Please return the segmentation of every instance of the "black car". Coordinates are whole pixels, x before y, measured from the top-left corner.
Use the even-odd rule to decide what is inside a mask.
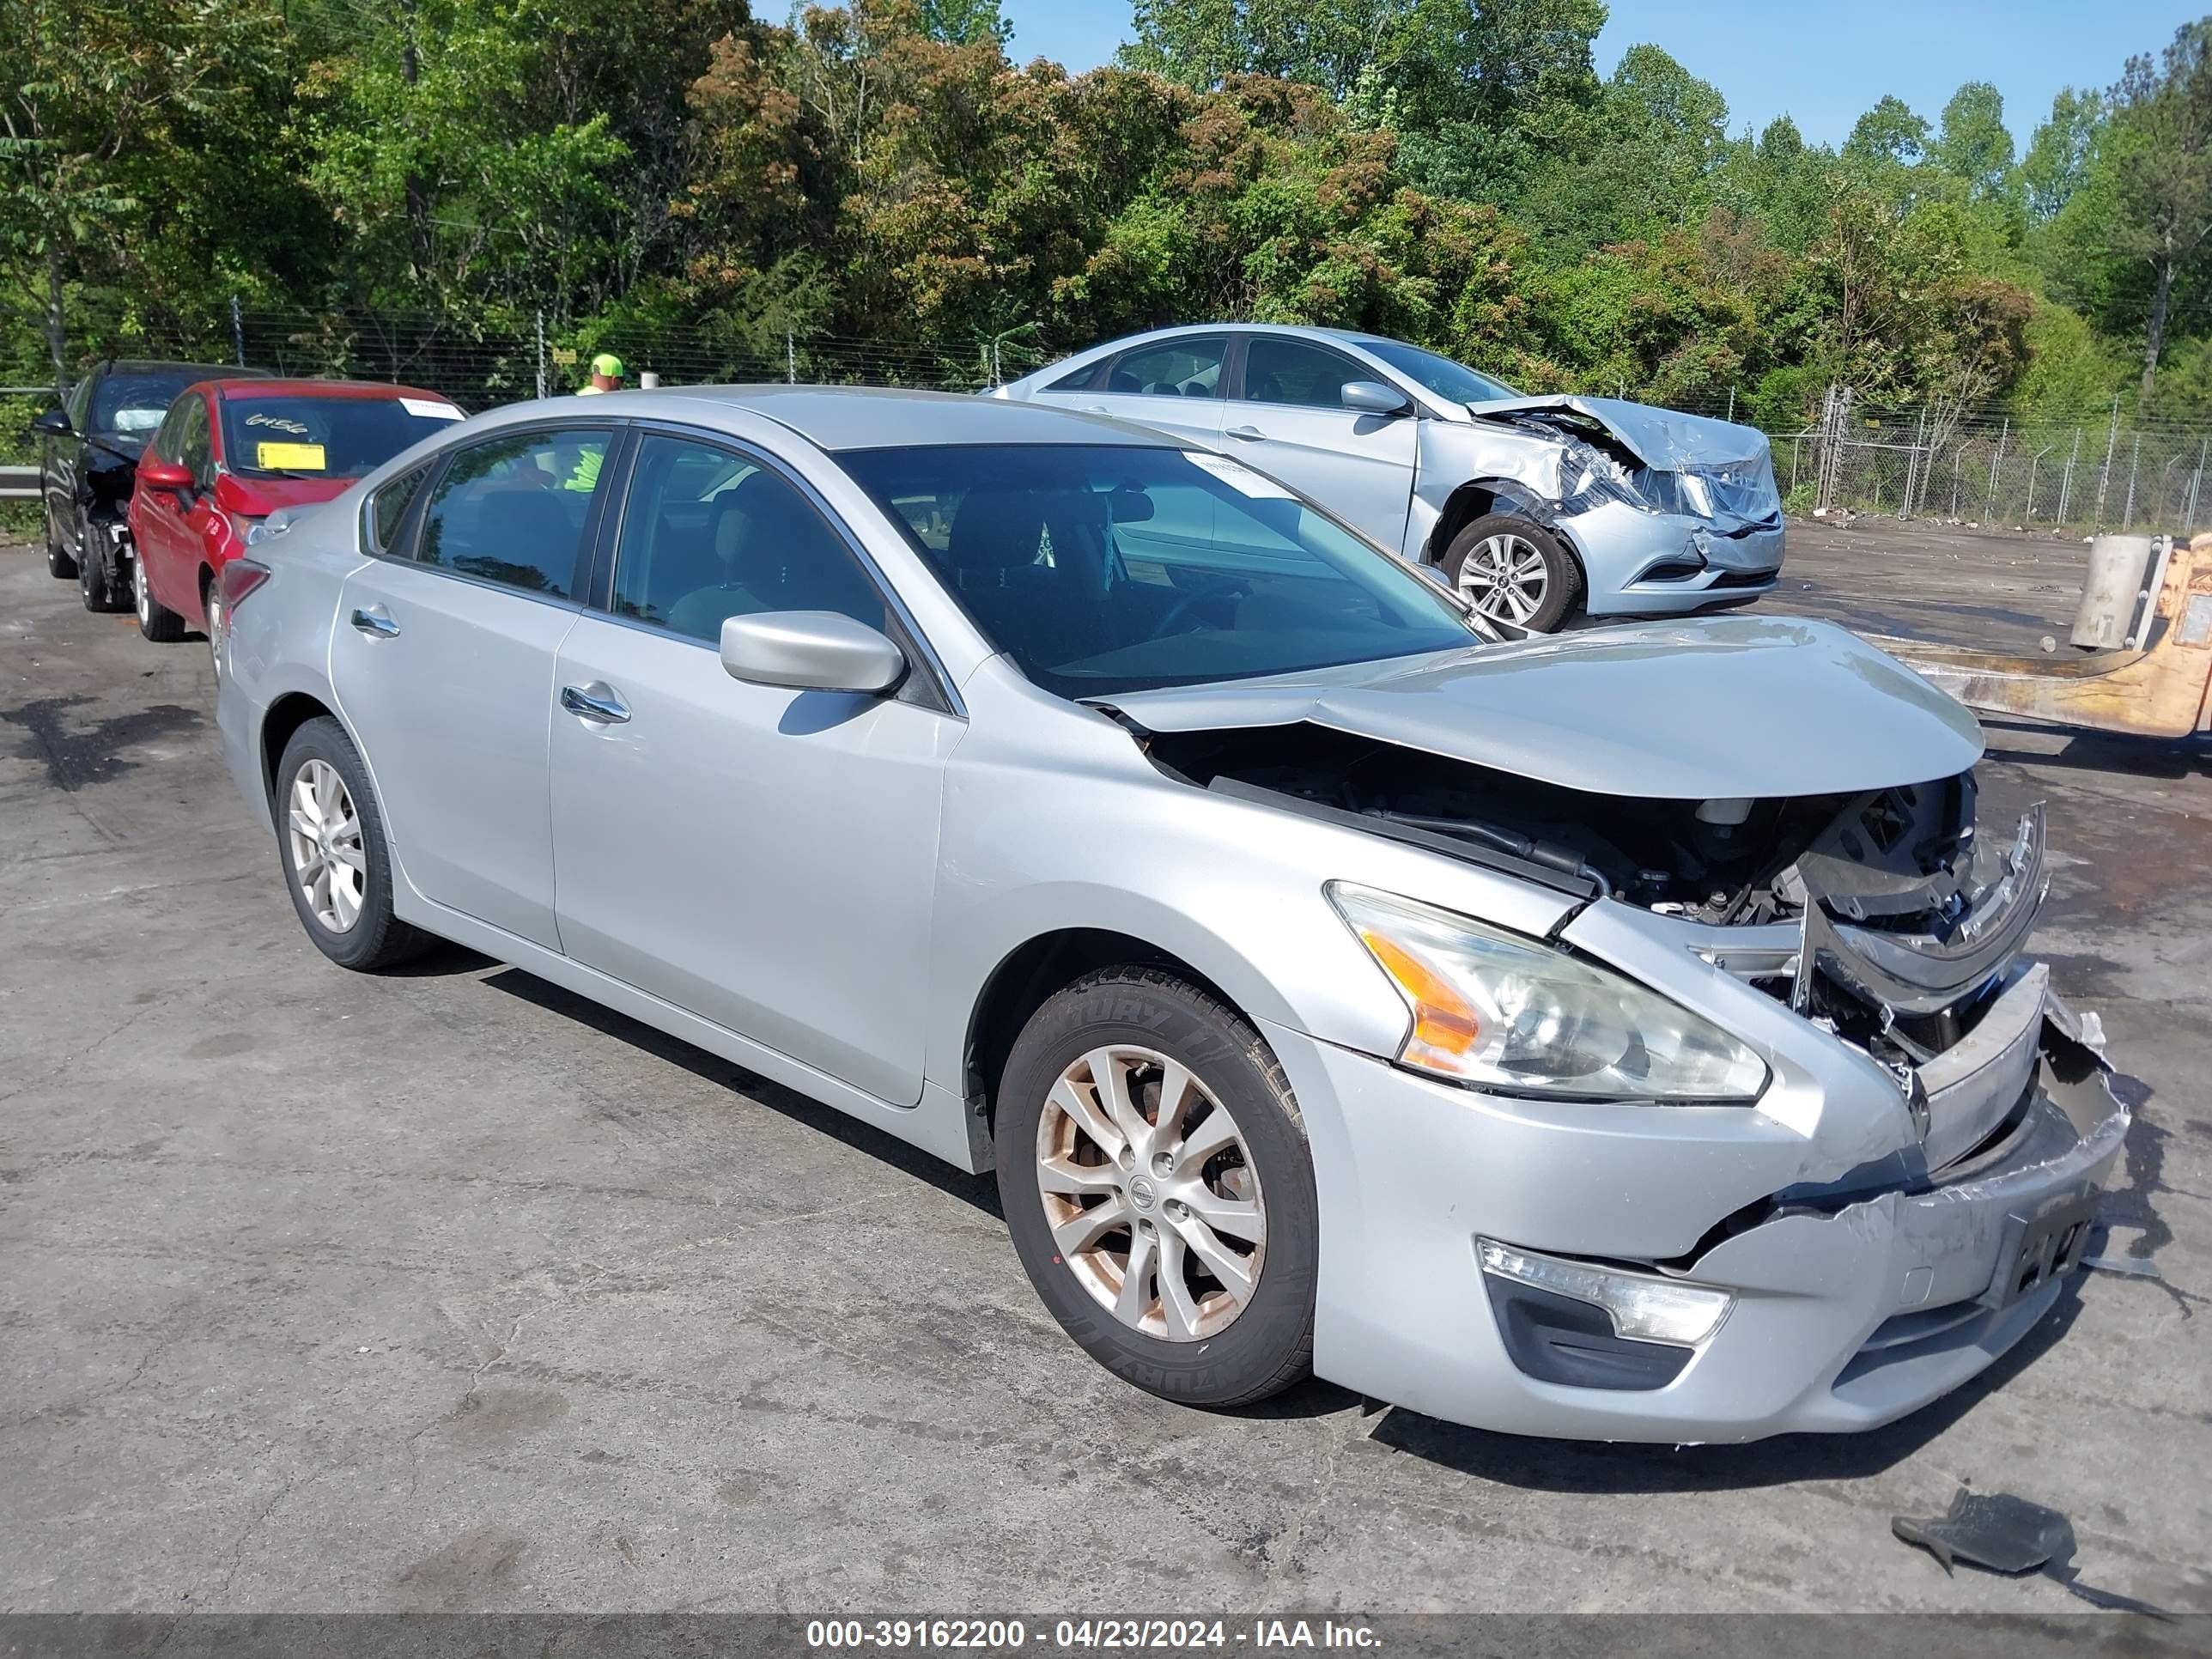
[[[121,609],[129,603],[130,586],[123,562],[128,534],[125,516],[139,455],[179,392],[196,382],[213,378],[260,378],[264,371],[232,367],[116,360],[96,363],[73,386],[62,404],[37,416],[32,427],[40,436],[40,477],[50,573],[60,579],[78,578],[88,610]]]

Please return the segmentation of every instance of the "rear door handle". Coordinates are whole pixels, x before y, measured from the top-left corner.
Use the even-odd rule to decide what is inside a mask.
[[[399,625],[380,604],[365,609],[357,607],[351,613],[350,624],[366,635],[380,637],[396,637],[401,631]]]
[[[584,687],[564,686],[561,693],[561,703],[564,709],[581,718],[599,723],[624,723],[631,718],[630,711],[612,688],[596,681]]]
[[[1266,434],[1256,428],[1248,425],[1225,428],[1224,436],[1247,441],[1266,441]]]

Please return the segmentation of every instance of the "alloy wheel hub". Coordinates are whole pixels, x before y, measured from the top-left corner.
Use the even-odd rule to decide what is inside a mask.
[[[1225,1329],[1249,1304],[1263,1270],[1266,1237],[1265,1202],[1243,1133],[1225,1106],[1181,1063],[1147,1048],[1115,1044],[1094,1050],[1070,1064],[1055,1084],[1040,1117],[1036,1149],[1036,1178],[1059,1261],[1097,1302],[1129,1328],[1169,1341],[1197,1341]]]

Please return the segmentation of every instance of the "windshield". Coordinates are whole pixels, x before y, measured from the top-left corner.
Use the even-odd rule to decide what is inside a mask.
[[[1361,347],[1437,396],[1455,403],[1476,403],[1516,398],[1521,394],[1504,383],[1471,369],[1445,356],[1398,341],[1362,337],[1358,343]]]
[[[400,397],[318,397],[302,394],[244,396],[234,392],[223,403],[224,457],[228,465],[241,476],[360,477],[422,438],[463,417],[459,410],[444,400]]]
[[[839,462],[894,519],[993,644],[1007,653],[1034,683],[1069,699],[1267,675],[1468,647],[1482,639],[1461,611],[1425,580],[1275,483],[1225,458],[1164,447],[974,446],[849,452]]]
[[[188,386],[216,371],[185,367],[169,370],[112,369],[99,379],[92,407],[89,431],[92,434],[143,437],[160,426],[174,398]]]

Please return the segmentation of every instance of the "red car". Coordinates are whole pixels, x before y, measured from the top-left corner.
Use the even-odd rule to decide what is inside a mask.
[[[278,509],[327,501],[386,460],[464,415],[436,392],[371,382],[241,379],[209,380],[190,386],[176,398],[139,460],[127,517],[134,547],[132,580],[138,623],[147,639],[167,643],[193,628],[212,634],[209,608],[221,598],[219,579],[225,564],[244,552],[249,527]]]

